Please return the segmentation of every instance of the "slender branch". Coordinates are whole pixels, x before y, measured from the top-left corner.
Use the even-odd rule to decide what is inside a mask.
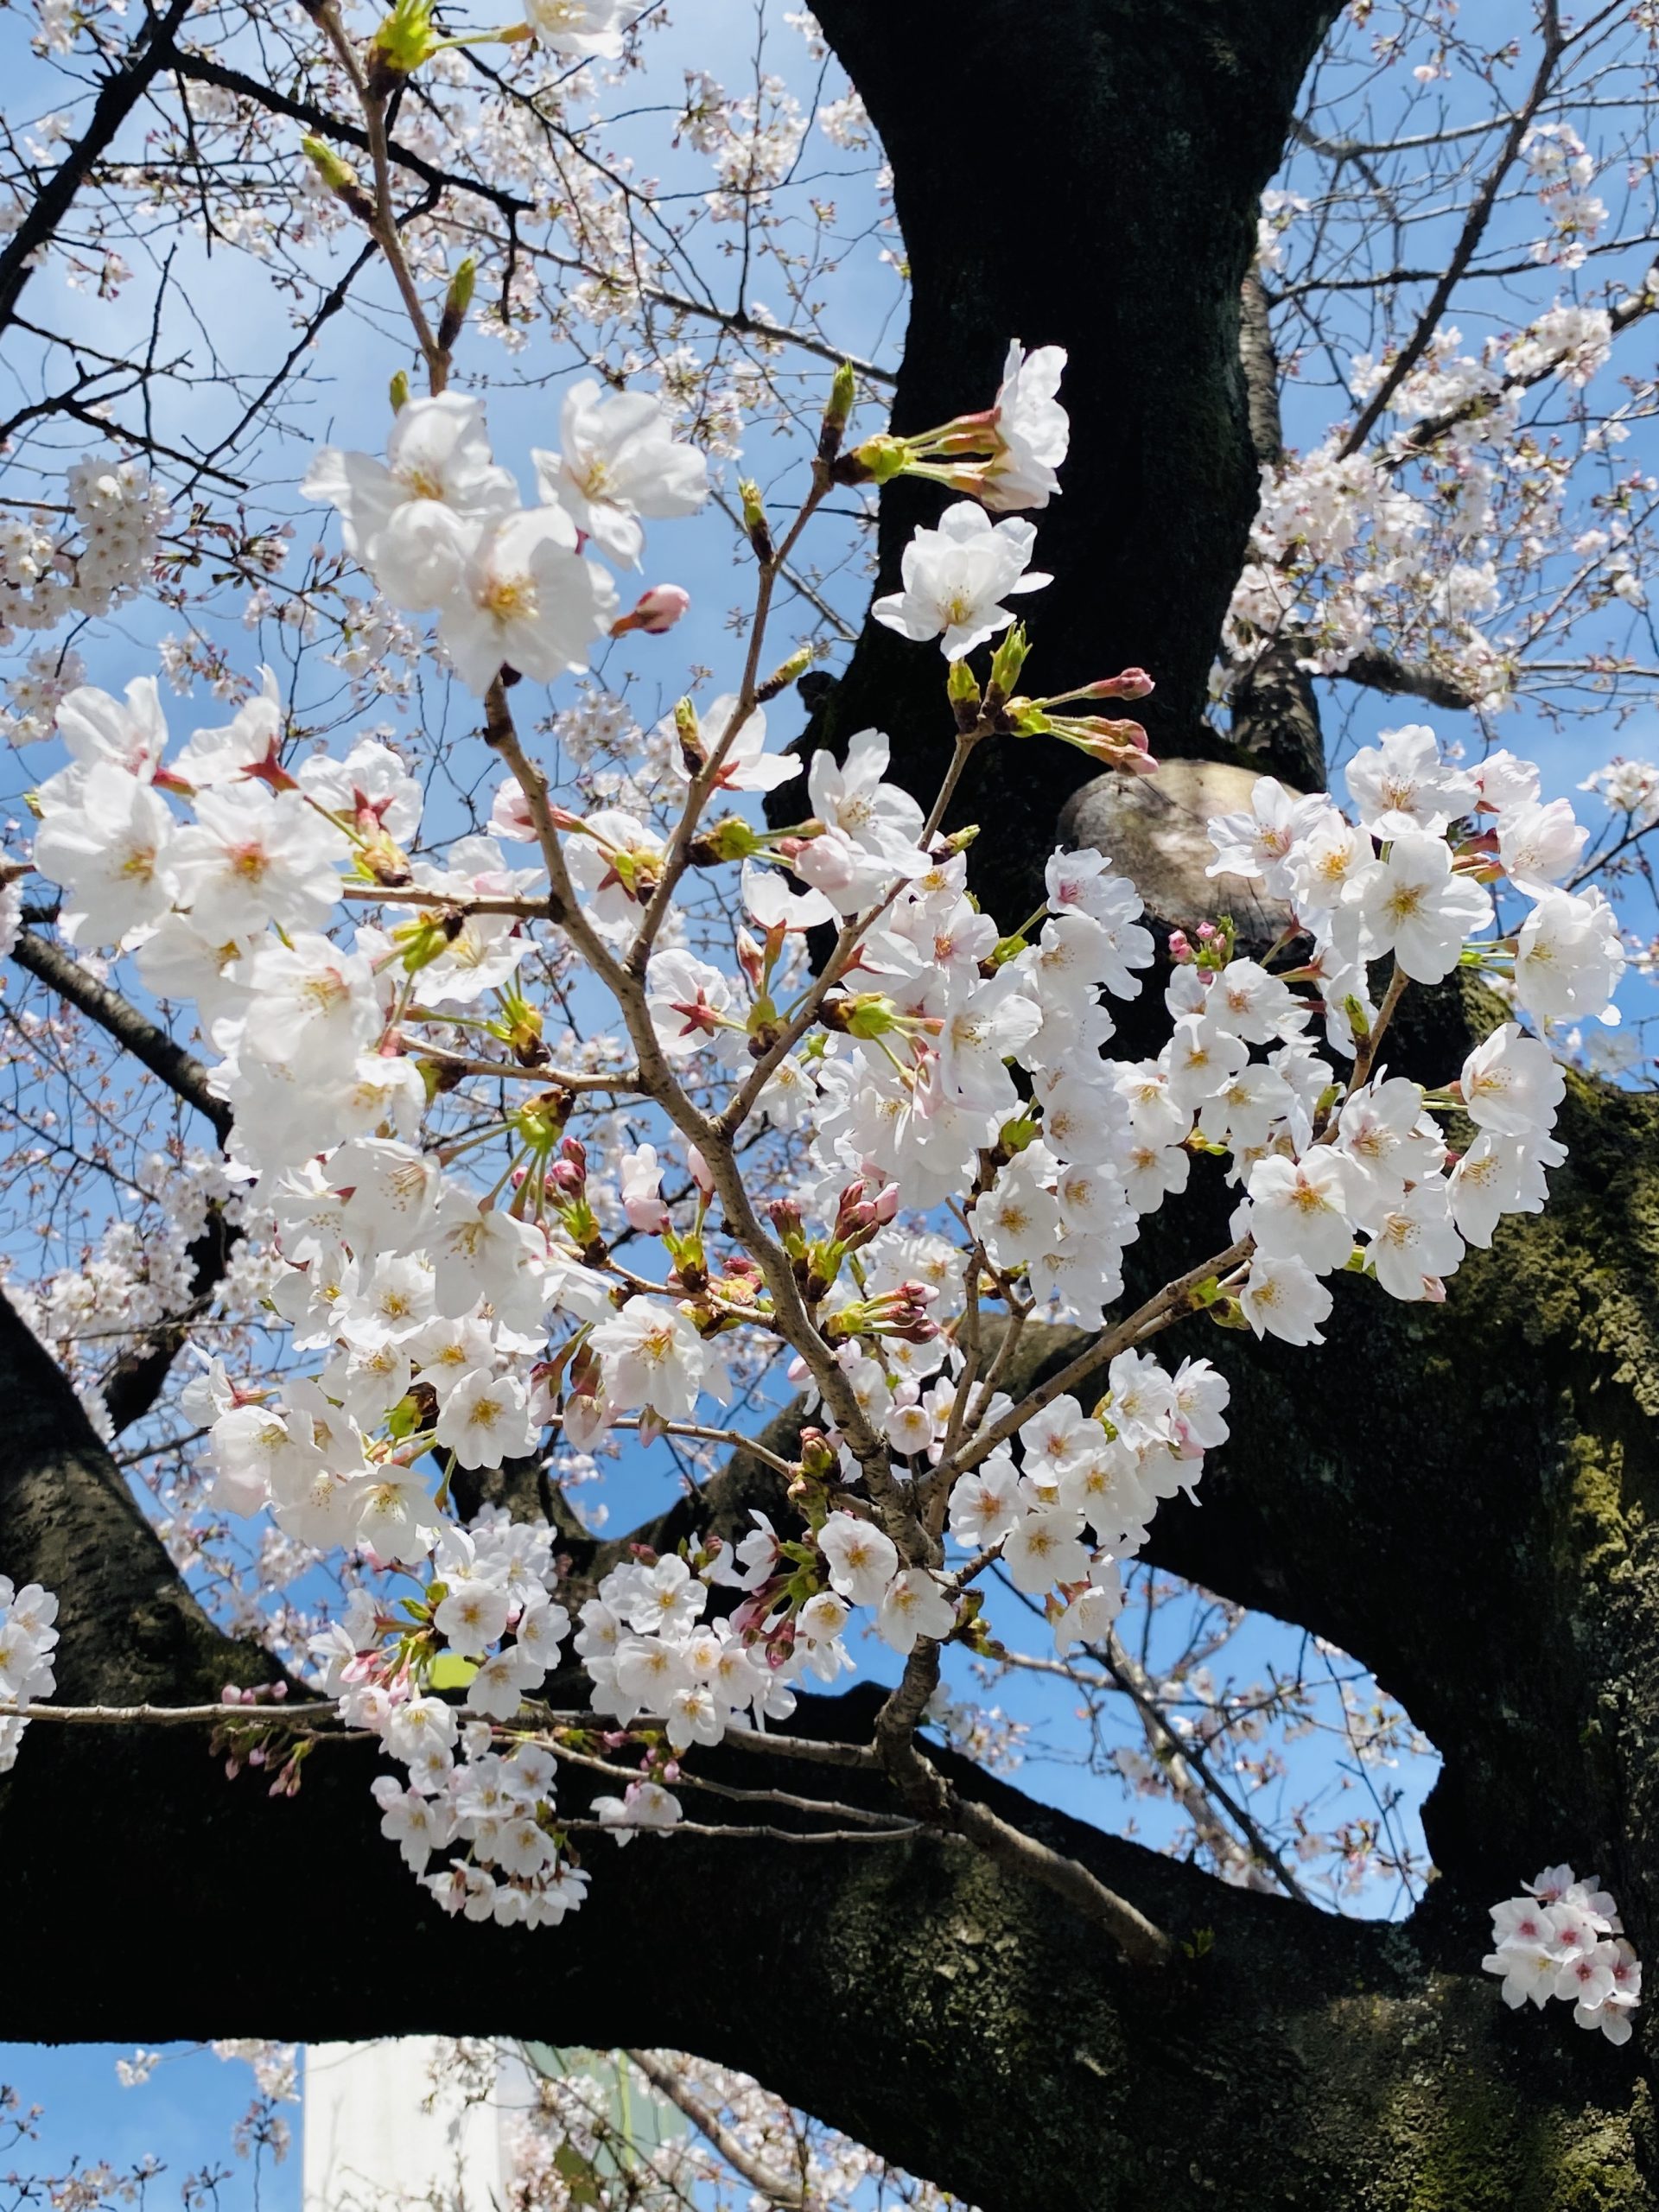
[[[372,149],[367,129],[204,54],[181,52],[171,63],[179,73],[249,99],[269,112],[281,114],[317,133],[369,153]],[[639,297],[673,314],[694,317],[741,335],[789,345],[838,367],[845,360],[866,380],[884,387],[895,384],[896,372],[856,356],[816,336],[760,320],[743,308],[724,309],[658,285],[639,285]],[[385,150],[390,162],[441,190],[474,198],[512,220],[543,214],[539,204],[481,179],[455,174],[388,136]],[[574,275],[600,280],[605,272],[579,257],[541,248],[539,257]]]
[[[658,1433],[725,1444],[749,1456],[785,1478],[791,1478],[797,1471],[788,1460],[753,1437],[734,1429],[681,1421],[657,1422]],[[607,1427],[613,1431],[636,1431],[641,1426],[638,1416],[616,1417]],[[553,1414],[549,1425],[563,1427],[564,1415]]]
[[[1031,1418],[1123,1350],[1130,1348],[1192,1311],[1191,1294],[1211,1276],[1222,1277],[1246,1259],[1253,1248],[1253,1240],[1244,1237],[1166,1285],[1114,1329],[1092,1339],[1049,1380],[1033,1389],[1020,1402],[970,1440],[959,1455],[954,1472],[967,1472],[1015,1433]]]
[[[861,1826],[887,1829],[899,1827],[913,1834],[917,1824],[900,1816],[871,1810],[837,1801],[821,1800],[777,1789],[750,1789],[735,1787],[683,1768],[676,1786],[698,1789],[736,1803],[773,1806],[816,1815],[833,1815]],[[558,1741],[552,1746],[559,1760],[613,1779],[632,1783],[639,1778],[637,1770]]]
[[[373,232],[394,277],[426,365],[429,394],[441,395],[447,383],[450,356],[432,329],[403,246],[392,193],[385,92],[366,74],[353,40],[341,23],[334,0],[324,0],[315,12],[352,81],[364,115],[373,175]]]
[[[998,1865],[1053,1891],[1084,1916],[1106,1929],[1132,1965],[1159,1967],[1171,1963],[1176,1952],[1172,1939],[1136,1907],[1111,1890],[1079,1861],[1057,1851],[1007,1821],[982,1802],[960,1797],[955,1801],[954,1830]]]
[[[632,1827],[626,1823],[584,1819],[561,1819],[558,1825],[564,1831],[610,1836],[646,1834],[690,1836],[726,1841],[763,1840],[796,1846],[904,1843],[912,1840],[919,1830],[918,1825],[881,1829],[857,1828],[804,1831],[758,1824],[676,1822],[671,1830],[655,1830],[642,1823]]]
[[[1548,94],[1564,43],[1556,0],[1545,0],[1543,50],[1529,94],[1515,115],[1498,156],[1470,208],[1457,242],[1411,336],[1397,355],[1339,450],[1344,460],[1359,452],[1400,387],[1427,349],[1442,315],[1476,251],[1490,219],[1500,186],[1518,155],[1524,134]]]
[[[1300,1902],[1311,1904],[1312,1899],[1248,1808],[1224,1787],[1198,1746],[1176,1731],[1158,1701],[1151,1678],[1124,1645],[1115,1629],[1109,1629],[1103,1651],[1103,1662],[1134,1705],[1147,1729],[1162,1739],[1172,1781],[1179,1789],[1179,1769],[1190,1770],[1196,1793],[1220,1803],[1244,1836],[1253,1855],[1271,1872],[1287,1893]]]
[[[74,199],[155,78],[175,60],[172,40],[190,9],[191,0],[171,0],[165,15],[149,14],[125,56],[123,66],[104,81],[85,131],[33,199],[0,255],[0,327],[8,323],[23,289],[73,203]]]
[[[338,1701],[324,1700],[307,1703],[262,1702],[253,1706],[220,1702],[184,1707],[152,1705],[68,1707],[48,1702],[0,1703],[0,1719],[19,1719],[79,1726],[174,1726],[223,1723],[257,1719],[264,1720],[326,1719],[338,1717]]]
[[[766,1755],[774,1755],[809,1763],[879,1772],[882,1762],[871,1747],[835,1740],[784,1736],[767,1731],[740,1729],[728,1732],[721,1745]]]
[[[760,2196],[781,2212],[803,2212],[810,2201],[803,2180],[777,2175],[753,2153],[710,2108],[687,2087],[679,2073],[653,2052],[625,2048],[623,2055],[662,2095],[676,2106],[728,2164]]]
[[[513,894],[483,894],[463,896],[411,886],[387,887],[373,884],[346,882],[340,887],[340,894],[344,899],[452,912],[461,916],[511,916],[529,919],[548,919],[550,915],[547,899]]]
[[[445,1071],[459,1075],[474,1075],[531,1083],[543,1089],[556,1088],[572,1091],[633,1095],[640,1087],[627,1072],[613,1077],[553,1066],[524,1067],[516,1063],[459,1055],[420,1039],[404,1039],[412,1058],[430,1060]],[[442,1014],[431,1014],[417,1018],[442,1020]]]
[[[996,1863],[1058,1893],[1084,1916],[1105,1928],[1131,1963],[1142,1967],[1162,1966],[1173,1957],[1174,1946],[1166,1933],[1078,1862],[1012,1825],[982,1802],[962,1796],[917,1747],[913,1737],[939,1681],[940,1646],[931,1639],[919,1642],[907,1660],[903,1677],[875,1719],[874,1750],[907,1806],[921,1821],[964,1839]]]
[[[1529,390],[1554,375],[1571,349],[1564,347],[1535,367],[1506,378],[1497,394],[1475,395],[1437,416],[1424,417],[1405,432],[1382,458],[1389,467],[1401,467],[1430,448],[1447,431],[1463,422],[1480,418],[1508,394]],[[1623,302],[1609,314],[1610,336],[1618,335],[1659,308],[1659,297],[1644,292]]]

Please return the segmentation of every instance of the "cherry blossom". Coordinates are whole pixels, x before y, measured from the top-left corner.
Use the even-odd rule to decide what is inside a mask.
[[[1554,1996],[1573,2005],[1575,2024],[1600,2031],[1616,2046],[1630,2041],[1641,1993],[1641,1966],[1632,1945],[1624,1939],[1613,1901],[1592,1876],[1580,1881],[1570,1866],[1546,1869],[1523,1895],[1491,1908],[1493,1950],[1481,1961],[1484,1970],[1499,1977],[1503,2002],[1514,2009],[1529,2001],[1541,2011]]]
[[[1040,588],[1050,578],[1027,569],[1035,538],[1035,526],[1011,518],[993,525],[983,508],[965,499],[948,507],[937,529],[915,531],[903,556],[903,591],[873,601],[872,616],[904,636],[924,642],[939,635],[946,658],[957,661],[1014,622],[1014,614],[1000,602],[1009,596]]]

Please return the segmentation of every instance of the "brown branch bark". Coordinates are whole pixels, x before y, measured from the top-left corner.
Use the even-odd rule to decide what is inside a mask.
[[[1402,662],[1389,653],[1367,649],[1355,655],[1336,677],[1392,695],[1414,696],[1431,704],[1450,711],[1469,711],[1476,701],[1460,684],[1427,664]]]

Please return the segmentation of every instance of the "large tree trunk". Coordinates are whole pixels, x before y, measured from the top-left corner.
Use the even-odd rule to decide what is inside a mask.
[[[13,2034],[143,2039],[244,2032],[322,2037],[430,2030],[682,2046],[736,2066],[991,2212],[1308,2209],[1339,2212],[1575,2212],[1659,2204],[1645,2037],[1618,2052],[1554,2009],[1512,2016],[1478,1969],[1487,1905],[1540,1863],[1569,1855],[1613,1884],[1640,1946],[1659,1942],[1659,1569],[1655,1560],[1659,1103],[1575,1080],[1562,1123],[1573,1155],[1543,1219],[1512,1224],[1455,1277],[1445,1307],[1402,1307],[1345,1279],[1323,1352],[1205,1338],[1233,1379],[1235,1440],[1205,1473],[1200,1507],[1166,1507],[1150,1547],[1156,1561],[1333,1637],[1376,1670],[1446,1756],[1426,1819],[1440,1877],[1404,1928],[1357,1924],[1233,1889],[952,1767],[958,1786],[1090,1867],[1186,1947],[1169,1968],[1135,1971],[1061,1901],[944,1838],[862,1848],[681,1840],[596,1853],[591,1903],[559,1932],[503,1931],[444,1920],[378,1836],[364,1745],[319,1749],[295,1802],[270,1802],[255,1774],[228,1783],[196,1730],[34,1728],[0,1800]],[[1251,513],[1255,465],[1237,358],[1237,302],[1257,193],[1274,166],[1327,0],[820,0],[820,12],[892,154],[915,288],[899,426],[984,404],[1007,337],[1070,345],[1075,459],[1039,543],[1055,579],[1033,625],[1052,685],[1140,661],[1160,681],[1148,713],[1158,746],[1193,750],[1209,661]],[[52,1363],[0,1306],[0,1380],[13,1425],[0,1475],[0,1570],[49,1581],[63,1598],[62,1698],[183,1705],[259,1674],[258,1655],[216,1635],[183,1592]],[[1046,851],[1058,807],[1087,765],[1033,743],[988,764],[963,809],[993,827],[980,880],[998,900]],[[874,632],[830,702],[834,729],[880,721],[918,786],[937,764],[944,722],[938,662]],[[1402,1046],[1440,1077],[1482,1011],[1434,1006]],[[871,1701],[810,1700],[799,1730],[868,1741]],[[1180,1265],[1202,1248],[1204,1202],[1176,1211],[1180,1251],[1149,1231],[1142,1266]],[[736,1518],[772,1481],[751,1462],[716,1484],[709,1511]],[[728,1773],[798,1786],[804,1770],[728,1751]],[[883,515],[887,567],[922,501],[900,487]],[[1075,1348],[1074,1337],[1033,1332],[1028,1372]]]
[[[1039,516],[1038,563],[1055,582],[1020,607],[1037,645],[1027,681],[1049,693],[1139,664],[1159,685],[1141,710],[1156,753],[1222,751],[1200,723],[1211,667],[1257,503],[1258,465],[1239,350],[1241,289],[1254,248],[1260,194],[1279,162],[1302,76],[1338,6],[1317,0],[829,0],[816,12],[881,131],[911,269],[912,305],[893,427],[912,432],[989,404],[1009,340],[1067,347],[1071,443],[1060,497]],[[1029,742],[1008,754],[984,747],[971,765],[951,819],[986,825],[975,876],[993,911],[1015,918],[1067,795],[1096,772],[1084,756],[1056,743]],[[817,736],[833,744],[871,723],[892,733],[899,777],[929,798],[950,755],[950,721],[938,658],[872,626],[820,718]],[[895,588],[903,543],[949,495],[900,480],[883,497],[880,536],[882,590]]]

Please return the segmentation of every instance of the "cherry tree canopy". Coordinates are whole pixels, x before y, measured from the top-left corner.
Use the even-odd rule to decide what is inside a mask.
[[[1641,1080],[1659,772],[1624,751],[1652,690],[1655,14],[1285,0],[912,0],[901,9],[537,0],[525,22],[316,3],[118,10],[48,1],[9,26],[16,87],[1,143],[8,769],[4,1377],[13,1431],[0,1467],[0,1798],[20,2030],[41,2038],[487,2034],[696,2055],[664,2094],[744,2100],[731,2068],[938,2188],[983,2205],[1645,2205],[1659,2198],[1637,1962],[1655,1919],[1654,1099]],[[1440,1757],[1421,1830],[1388,1775]]]

